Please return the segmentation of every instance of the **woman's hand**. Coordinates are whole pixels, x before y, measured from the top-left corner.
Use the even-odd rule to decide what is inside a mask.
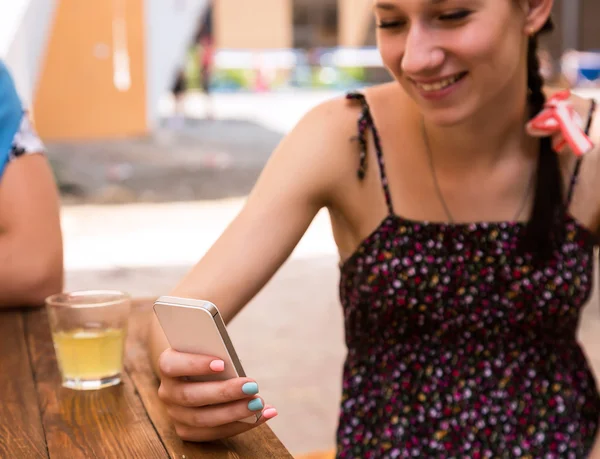
[[[264,423],[278,414],[275,408],[265,405],[263,400],[258,395],[258,384],[250,378],[235,378],[224,381],[192,382],[192,377],[215,375],[224,370],[224,361],[209,356],[181,353],[168,349],[161,354],[159,361],[159,369],[161,376],[161,383],[158,393],[159,397],[164,403],[177,433],[185,441],[206,442],[234,436],[252,429]],[[240,421],[261,413],[260,420],[255,423],[248,423]]]

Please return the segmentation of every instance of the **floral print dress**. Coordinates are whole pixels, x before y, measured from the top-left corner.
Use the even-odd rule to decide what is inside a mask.
[[[595,236],[568,213],[564,220],[564,238],[547,261],[539,262],[516,248],[525,224],[518,222],[453,224],[412,221],[394,213],[379,138],[364,95],[353,93],[347,98],[361,104],[363,113],[359,121],[361,155],[359,177],[363,177],[366,164],[366,132],[372,133],[389,214],[348,260],[341,264],[340,295],[345,317],[345,332],[348,351],[344,367],[343,390],[337,437],[337,458],[494,458],[584,458],[591,447],[598,427],[600,400],[592,373],[575,336],[581,312],[592,290]],[[579,163],[568,194],[570,202]]]

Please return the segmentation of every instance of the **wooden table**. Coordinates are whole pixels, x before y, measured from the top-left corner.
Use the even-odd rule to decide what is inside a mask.
[[[157,396],[158,382],[151,369],[144,343],[152,306],[152,299],[134,301],[126,350],[126,361],[122,384],[97,391],[74,391],[62,387],[45,309],[29,310],[7,310],[0,313],[0,458],[53,458],[64,459],[115,458],[172,458],[176,459],[205,458],[234,458],[251,459],[288,458],[292,457],[269,428],[264,425],[226,441],[204,444],[183,442],[177,437]]]

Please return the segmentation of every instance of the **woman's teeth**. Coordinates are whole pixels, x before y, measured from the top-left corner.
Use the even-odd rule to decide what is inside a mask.
[[[442,80],[438,82],[429,84],[421,83],[416,83],[419,88],[427,92],[439,91],[455,83],[462,78],[463,74],[459,74],[452,77]]]

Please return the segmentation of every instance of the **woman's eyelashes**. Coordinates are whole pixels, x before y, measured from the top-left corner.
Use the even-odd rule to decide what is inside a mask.
[[[450,23],[459,23],[464,20],[468,18],[473,12],[469,10],[458,10],[448,13],[440,14],[433,18],[447,24]],[[408,24],[408,20],[403,19],[401,20],[386,20],[380,19],[377,24],[377,27],[381,29],[397,29],[404,28]]]

